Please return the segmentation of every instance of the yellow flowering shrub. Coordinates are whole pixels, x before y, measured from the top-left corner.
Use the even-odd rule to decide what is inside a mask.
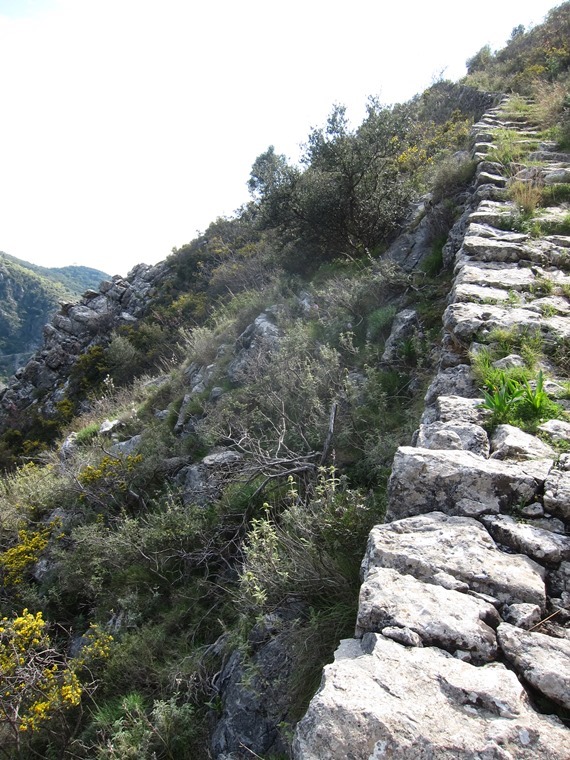
[[[37,562],[42,552],[46,547],[53,528],[53,524],[37,530],[30,530],[22,529],[18,531],[18,543],[0,554],[0,569],[3,573],[3,585],[8,586],[14,586],[22,583],[29,568]]]
[[[41,612],[32,613],[25,608],[21,614],[13,618],[4,617],[0,621],[0,713],[0,727],[5,728],[3,735],[10,735],[15,746],[20,747],[20,734],[38,730],[53,716],[78,705],[85,692],[91,693],[96,685],[89,667],[96,661],[109,656],[112,637],[100,630],[98,626],[92,625],[84,638],[85,642],[78,657],[72,658],[64,656],[55,648],[49,633],[47,624]]]
[[[138,475],[138,466],[143,460],[142,455],[138,454],[119,458],[106,455],[95,465],[86,465],[76,478],[81,490],[79,496],[81,500],[107,512],[113,507],[122,507],[126,498],[136,496],[132,490]]]
[[[117,478],[133,472],[137,464],[142,461],[142,455],[129,455],[123,459],[107,456],[103,457],[97,466],[90,465],[86,466],[81,472],[78,477],[79,482],[85,486],[91,485],[107,478]]]

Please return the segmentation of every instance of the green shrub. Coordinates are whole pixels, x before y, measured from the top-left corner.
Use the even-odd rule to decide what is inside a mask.
[[[105,350],[102,345],[94,345],[89,348],[78,357],[73,365],[70,375],[70,383],[74,394],[90,392],[99,388],[104,380],[110,373],[111,366]]]
[[[443,236],[438,239],[432,244],[432,248],[430,254],[424,257],[421,262],[421,270],[430,277],[435,277],[440,273],[443,266],[443,248],[447,240],[447,236]]]
[[[117,384],[123,384],[132,380],[143,363],[141,353],[130,341],[126,336],[117,333],[113,337],[107,349],[106,356],[109,365],[110,375]]]
[[[87,425],[76,433],[75,442],[79,445],[84,445],[90,443],[98,435],[100,427],[100,423],[94,422]]]
[[[526,378],[518,380],[504,370],[495,370],[487,379],[483,390],[484,400],[482,406],[491,412],[489,423],[492,427],[496,425],[505,423],[517,425],[526,430],[533,431],[538,423],[546,419],[563,417],[563,409],[550,399],[544,388],[543,371],[539,371],[533,383]]]
[[[175,696],[167,700],[154,700],[149,707],[142,694],[132,692],[122,697],[108,702],[100,707],[94,712],[92,730],[83,735],[81,743],[90,756],[102,760],[171,760],[176,757],[182,760],[191,760],[196,757],[204,740],[204,726],[197,720],[195,707],[187,703],[178,703]]]
[[[538,206],[542,205],[543,199],[543,187],[542,183],[530,181],[514,181],[509,185],[508,192],[509,198],[515,202],[519,210],[524,216],[524,218],[531,218]]]
[[[389,333],[392,322],[398,310],[395,305],[390,305],[378,308],[368,315],[367,320],[367,336],[369,340],[374,340],[380,337],[387,337]]]
[[[436,203],[457,193],[468,186],[474,178],[477,164],[474,160],[462,157],[449,156],[438,162],[433,178],[431,187],[432,199]]]
[[[530,152],[538,147],[538,141],[533,139],[529,140],[524,140],[516,130],[505,129],[495,130],[494,137],[494,146],[488,153],[486,157],[487,161],[497,162],[506,167],[522,162]]]
[[[482,406],[492,413],[491,422],[492,426],[512,421],[514,417],[514,411],[522,396],[522,388],[514,379],[510,378],[503,372],[499,376],[495,382],[488,382],[487,388],[483,390],[484,399]]]
[[[550,185],[545,185],[542,190],[542,201],[541,205],[546,207],[551,206],[558,206],[570,202],[570,183],[557,183]]]

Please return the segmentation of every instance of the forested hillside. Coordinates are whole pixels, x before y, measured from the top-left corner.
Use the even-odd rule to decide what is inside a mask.
[[[25,362],[30,355],[41,343],[43,327],[59,308],[59,303],[63,301],[73,301],[86,290],[97,286],[107,275],[97,270],[81,266],[73,266],[51,269],[30,264],[4,253],[0,253],[0,378],[6,378]]]
[[[293,165],[271,147],[261,146],[249,179],[251,201],[230,218],[220,218],[156,267],[137,267],[129,276],[106,279],[74,305],[66,305],[51,319],[43,345],[0,395],[0,668],[0,755],[9,758],[274,758],[290,757],[294,733],[341,638],[353,636],[358,604],[360,565],[370,529],[385,518],[387,484],[396,447],[409,444],[423,410],[425,393],[444,355],[455,353],[472,366],[493,425],[508,420],[535,432],[539,414],[568,423],[564,394],[552,395],[547,383],[537,415],[521,404],[524,387],[536,401],[537,366],[567,383],[570,370],[564,348],[493,334],[478,358],[440,327],[452,285],[452,264],[477,203],[494,196],[484,177],[501,175],[501,197],[510,204],[503,233],[570,241],[568,175],[570,143],[570,5],[567,1],[550,13],[544,24],[528,32],[518,27],[502,52],[484,49],[471,58],[463,82],[439,81],[407,103],[388,106],[371,99],[363,123],[352,128],[341,105],[333,107],[326,124],[309,132],[301,164]],[[532,132],[522,140],[501,126],[483,171],[471,126],[495,106],[501,124],[532,120]],[[546,186],[531,173],[517,178],[531,152],[544,149],[561,156],[559,182]],[[502,343],[521,351],[527,364],[516,375],[502,376],[489,366]],[[548,290],[568,306],[568,284],[538,279],[532,298]],[[544,319],[563,307],[545,305]]]

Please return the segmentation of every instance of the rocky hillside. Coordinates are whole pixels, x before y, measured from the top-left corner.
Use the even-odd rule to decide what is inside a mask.
[[[570,112],[567,107],[570,3],[565,3],[537,30],[517,31],[503,52],[476,54],[464,83],[439,82],[408,103],[387,108],[372,100],[363,123],[352,130],[341,107],[309,135],[302,167],[291,165],[270,147],[254,160],[249,185],[253,199],[231,219],[220,219],[156,267],[137,266],[128,276],[106,279],[74,304],[64,304],[45,329],[43,344],[0,392],[0,702],[0,755],[21,760],[34,757],[246,760],[250,758],[564,758],[569,756],[570,539],[568,506],[570,283]]]
[[[100,281],[106,277],[104,273],[86,267],[74,266],[50,269],[33,265],[0,252],[0,375],[8,376],[25,363],[31,353],[41,344],[43,327],[59,308],[60,302],[76,300],[86,289],[97,286]]]

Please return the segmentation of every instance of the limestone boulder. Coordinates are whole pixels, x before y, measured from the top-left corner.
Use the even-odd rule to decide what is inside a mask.
[[[547,478],[544,487],[545,489],[543,501],[546,510],[567,522],[570,522],[570,472],[556,469],[552,469]]]
[[[142,435],[138,434],[124,441],[115,443],[110,449],[113,454],[123,457],[135,455],[142,442]]]
[[[554,449],[540,439],[524,432],[515,426],[504,424],[496,427],[491,439],[491,458],[503,460],[519,460],[539,458],[551,458],[555,456]]]
[[[504,231],[500,229],[504,220],[509,218],[516,209],[516,205],[512,202],[505,201],[499,202],[491,200],[483,200],[469,217],[470,223],[468,230],[469,236],[502,238],[508,241],[521,242],[528,239],[528,235]]]
[[[555,162],[570,163],[570,153],[558,152],[554,149],[550,150],[542,149],[530,153],[528,157],[529,161],[542,162]]]
[[[480,663],[489,662],[495,658],[497,649],[494,629],[501,622],[497,612],[492,605],[472,596],[434,584],[422,582],[410,575],[404,575],[392,569],[379,567],[371,570],[361,588],[357,621],[357,636],[369,632],[382,632],[385,627],[407,628],[417,634],[424,645],[434,645],[451,652],[462,650],[469,655],[473,662]]]
[[[444,394],[437,397],[435,403],[436,419],[442,422],[463,423],[469,423],[479,425],[483,423],[490,413],[481,406],[483,402],[484,398],[466,398],[455,394],[447,395]]]
[[[454,285],[451,293],[450,300],[454,302],[469,302],[482,304],[495,303],[507,303],[509,299],[509,292],[506,290],[484,285],[471,284],[467,283],[458,283]]]
[[[543,564],[558,565],[561,561],[570,560],[570,538],[526,523],[517,522],[511,517],[504,515],[496,516],[483,516],[482,521],[493,538],[499,543],[508,547],[518,553],[524,554]]]
[[[481,505],[480,512],[497,513],[503,508],[523,501],[528,503],[535,500],[535,495],[544,482],[537,464],[535,473],[517,464],[482,458],[469,451],[449,450],[445,451],[400,446],[395,455],[388,488],[389,501],[387,519],[391,520],[438,510],[451,514],[458,514],[458,503],[465,498]]]
[[[506,605],[503,609],[503,617],[505,621],[523,629],[528,629],[539,623],[542,617],[541,609],[537,604],[518,604]]]
[[[498,640],[502,651],[507,659],[524,679],[546,696],[570,710],[570,640],[556,638],[541,633],[526,631],[504,622],[498,629]]]
[[[448,368],[438,373],[426,392],[425,401],[428,405],[434,403],[439,396],[445,396],[454,395],[468,398],[472,398],[478,395],[478,390],[475,384],[471,368],[469,365],[461,364],[456,366]]]
[[[387,626],[382,629],[381,633],[384,637],[390,639],[406,646],[413,646],[422,647],[423,645],[421,637],[416,633],[410,629],[405,627]]]
[[[487,287],[518,291],[531,289],[536,279],[531,268],[522,268],[514,264],[498,264],[494,262],[474,262],[466,258],[458,268],[454,286],[463,285],[479,285]]]
[[[550,440],[554,442],[570,442],[570,423],[562,420],[552,419],[543,423],[539,426],[539,430]]]
[[[236,352],[235,358],[229,364],[227,370],[227,376],[232,383],[238,384],[244,380],[244,373],[257,362],[260,352],[275,350],[279,344],[280,331],[275,323],[272,311],[268,309],[257,317],[243,332],[237,339],[235,344]]]
[[[420,326],[416,310],[411,309],[407,309],[396,314],[393,321],[390,334],[386,341],[384,351],[380,361],[389,363],[397,360],[401,355],[401,347],[403,342],[418,334],[420,330]]]
[[[553,171],[546,172],[543,178],[546,185],[552,185],[560,183],[570,183],[570,168],[560,168]]]
[[[492,361],[492,366],[498,369],[508,369],[516,367],[524,367],[525,365],[524,359],[518,354],[510,354],[506,356],[493,362]]]
[[[183,491],[183,499],[185,504],[195,504],[204,505],[209,501],[218,497],[227,478],[235,468],[240,466],[242,455],[238,452],[227,450],[222,450],[211,454],[203,458],[201,462],[183,467],[179,472],[176,479]]]
[[[311,702],[307,713],[297,726],[293,744],[294,760],[379,760],[383,758],[397,760],[458,760],[565,760],[570,754],[570,734],[556,718],[536,713],[530,708],[525,691],[514,674],[501,664],[477,668],[433,647],[405,647],[378,634],[366,634],[362,641],[352,640],[342,641],[335,655],[334,663],[325,667],[320,689]]]
[[[464,254],[473,258],[479,261],[502,262],[517,262],[521,259],[525,258],[525,249],[522,243],[504,239],[497,239],[494,237],[481,236],[468,233],[464,240],[462,250]]]
[[[444,327],[458,339],[467,342],[486,336],[493,330],[498,328],[535,331],[554,338],[565,338],[570,337],[570,321],[562,316],[543,317],[540,310],[535,311],[530,308],[523,308],[519,307],[507,308],[496,305],[481,305],[473,303],[453,303],[446,308],[443,318]]]
[[[506,604],[523,603],[538,604],[543,610],[545,605],[545,569],[526,556],[506,553],[500,550],[483,525],[475,519],[464,517],[457,517],[435,512],[375,526],[370,533],[366,552],[362,564],[362,578],[365,583],[372,569],[380,567],[393,569],[423,581],[451,587],[453,579],[459,584],[456,588],[485,594]]]
[[[436,422],[426,425],[420,425],[415,445],[419,448],[468,450],[477,455],[485,457],[489,456],[489,441],[486,431],[479,425],[462,422]]]
[[[564,593],[570,593],[570,562],[562,562],[559,568],[550,575],[550,584],[551,592],[556,596],[560,596]]]

